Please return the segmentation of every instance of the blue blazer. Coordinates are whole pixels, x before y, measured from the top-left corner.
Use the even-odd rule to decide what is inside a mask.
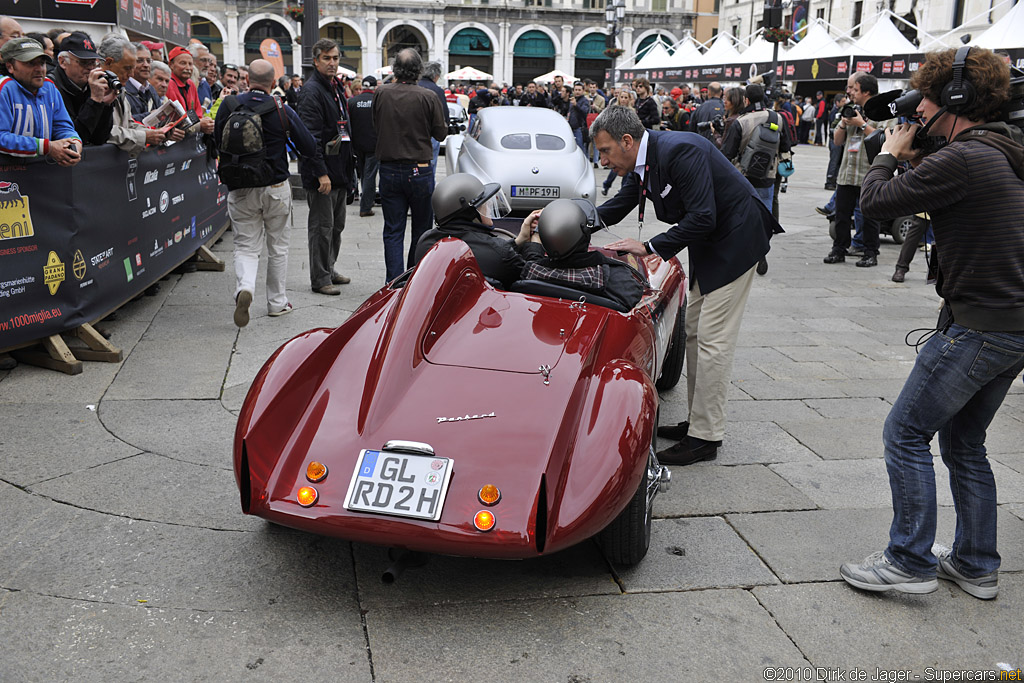
[[[659,221],[672,224],[671,228],[649,240],[653,250],[665,259],[670,258],[685,248],[689,248],[690,287],[699,282],[701,293],[706,294],[730,283],[751,269],[770,249],[770,236],[784,231],[757,196],[752,186],[709,140],[695,133],[648,130],[647,162],[650,172],[647,212],[652,206]],[[639,176],[631,171],[624,179],[621,190],[598,209],[605,225],[617,224],[638,206],[640,195]]]

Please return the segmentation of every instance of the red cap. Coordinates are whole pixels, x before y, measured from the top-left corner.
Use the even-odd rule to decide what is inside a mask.
[[[674,87],[670,92],[670,94],[674,99],[682,94],[682,90],[678,87]]]
[[[169,57],[169,61],[173,61],[177,57],[186,54],[191,56],[191,53],[184,47],[179,46],[174,48],[170,51]]]

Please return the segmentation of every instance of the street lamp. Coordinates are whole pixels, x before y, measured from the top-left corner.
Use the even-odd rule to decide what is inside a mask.
[[[606,0],[606,13],[607,47],[610,52],[612,60],[611,72],[614,82],[615,72],[615,66],[617,58],[616,51],[616,37],[620,33],[624,23],[625,11],[625,0]]]

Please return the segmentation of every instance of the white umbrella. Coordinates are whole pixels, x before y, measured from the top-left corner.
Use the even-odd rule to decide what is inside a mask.
[[[561,76],[565,82],[572,83],[576,80],[575,77],[563,71],[556,69],[533,79],[534,82],[544,84],[552,82],[556,76]]]
[[[493,79],[492,75],[481,71],[472,67],[463,67],[447,74],[445,78],[449,81],[489,81]]]

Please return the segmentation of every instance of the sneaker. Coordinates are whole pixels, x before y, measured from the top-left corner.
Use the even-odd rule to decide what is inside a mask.
[[[815,211],[820,214],[824,216],[828,216],[832,215],[832,211],[831,213],[826,207],[815,207]]]
[[[835,191],[837,188],[837,184],[834,182],[826,182],[824,186],[824,189],[828,191]]]
[[[827,264],[832,264],[841,263],[845,262],[845,253],[843,252],[833,251],[823,259],[823,262]]]
[[[998,593],[997,576],[999,572],[993,572],[977,578],[968,578],[955,569],[951,561],[951,549],[943,545],[937,543],[933,545],[932,552],[938,560],[937,577],[946,580],[955,582],[959,587],[969,594],[977,598],[985,600],[995,599]]]
[[[246,327],[250,319],[249,312],[249,307],[253,298],[253,293],[247,290],[242,290],[236,296],[236,306],[234,314],[234,322],[237,327],[241,328]]]
[[[603,187],[601,191],[602,196],[607,196],[608,194],[608,189],[607,187]]]
[[[847,255],[853,256],[864,257],[864,247],[859,247],[851,246],[847,251]]]
[[[938,584],[935,578],[923,578],[912,575],[894,566],[885,555],[884,550],[869,555],[861,564],[845,563],[840,568],[841,577],[849,584],[859,589],[878,592],[892,590],[913,594],[927,594],[937,590]]]
[[[858,267],[874,267],[878,265],[877,258],[874,254],[866,254],[857,261],[855,265]]]
[[[275,311],[269,311],[268,314],[271,317],[279,317],[287,314],[292,312],[293,308],[292,304],[288,301],[282,309]]]

